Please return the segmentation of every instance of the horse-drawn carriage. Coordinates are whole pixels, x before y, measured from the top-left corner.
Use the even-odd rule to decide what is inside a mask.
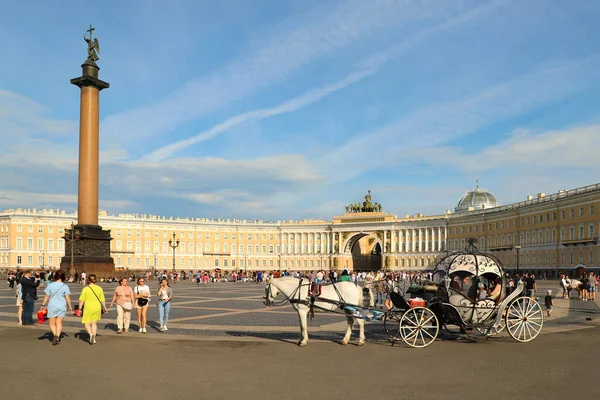
[[[497,334],[506,328],[510,336],[518,342],[532,341],[541,331],[543,324],[543,312],[536,300],[524,295],[524,287],[521,282],[508,294],[505,276],[501,263],[495,257],[478,251],[475,245],[477,239],[468,239],[468,247],[464,250],[451,253],[437,264],[431,281],[422,281],[419,285],[411,286],[404,295],[391,291],[390,297],[395,307],[385,312],[363,306],[362,288],[350,282],[344,282],[323,286],[321,295],[315,298],[311,290],[309,281],[296,278],[275,278],[266,286],[265,305],[275,305],[275,298],[281,294],[283,299],[279,304],[291,303],[298,312],[302,337],[298,345],[305,346],[308,340],[307,319],[314,309],[344,314],[347,318],[348,326],[342,344],[348,343],[354,321],[359,323],[359,345],[364,344],[364,322],[383,320],[386,332],[394,342],[401,341],[412,347],[426,347],[435,341],[442,329],[455,334],[448,326],[456,326],[462,333],[473,329],[488,337]]]
[[[442,259],[435,268],[432,281],[424,283],[416,288],[409,288],[408,293],[413,297],[423,301],[417,307],[413,306],[400,294],[392,293],[391,298],[395,307],[384,315],[385,330],[394,341],[402,341],[412,347],[425,347],[434,342],[442,328],[450,333],[457,333],[447,328],[452,325],[457,326],[461,333],[473,329],[489,337],[499,333],[507,327],[509,335],[516,341],[525,342],[533,340],[541,331],[543,324],[543,312],[536,300],[524,295],[524,286],[521,282],[508,294],[505,276],[501,263],[495,257],[478,251],[475,245],[477,239],[469,239],[467,248],[462,251],[457,251]]]

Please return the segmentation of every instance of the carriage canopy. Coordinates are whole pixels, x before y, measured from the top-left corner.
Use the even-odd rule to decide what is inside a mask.
[[[487,288],[491,280],[501,285],[503,294],[505,285],[504,271],[499,260],[492,256],[478,251],[475,245],[477,241],[476,237],[467,239],[468,244],[465,250],[454,252],[442,259],[435,267],[433,278],[436,284],[450,286],[462,292],[469,297],[474,299],[478,284],[483,283]]]

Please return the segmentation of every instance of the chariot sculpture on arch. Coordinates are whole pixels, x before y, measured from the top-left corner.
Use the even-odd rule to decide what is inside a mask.
[[[369,189],[367,193],[364,197],[364,201],[361,203],[352,203],[345,207],[347,213],[373,212],[382,212],[382,205],[377,202],[373,203],[371,193]]]

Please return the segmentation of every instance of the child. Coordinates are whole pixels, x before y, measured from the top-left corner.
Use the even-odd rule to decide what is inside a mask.
[[[553,308],[552,291],[553,290],[549,290],[548,289],[547,294],[545,297],[545,304],[547,311],[547,316],[550,317]]]

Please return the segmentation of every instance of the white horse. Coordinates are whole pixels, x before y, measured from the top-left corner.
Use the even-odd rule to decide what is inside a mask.
[[[283,298],[283,303],[289,301],[298,314],[301,330],[301,338],[297,345],[303,347],[308,343],[307,320],[310,309],[310,299],[308,294],[310,283],[308,279],[285,277],[272,279],[266,288],[266,294],[264,298],[264,302],[267,307],[275,304],[275,299],[281,294]],[[362,306],[363,300],[362,289],[358,286],[351,282],[341,282],[330,285],[323,285],[320,296],[316,300],[314,304],[315,311],[341,311],[339,304],[344,303],[350,305],[355,305]],[[346,345],[350,340],[353,324],[356,319],[359,326],[359,346],[364,345],[365,341],[364,330],[364,320],[361,318],[356,318],[352,316],[350,311],[344,310],[347,319],[348,325],[346,332],[341,344]],[[335,302],[322,301],[321,299]]]

